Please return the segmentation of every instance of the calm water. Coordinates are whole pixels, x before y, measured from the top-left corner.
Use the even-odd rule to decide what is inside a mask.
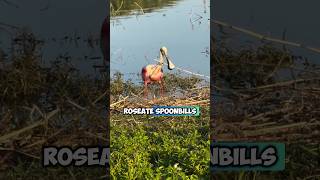
[[[209,43],[210,31],[209,18],[210,14],[209,5],[209,0],[190,0],[170,1],[156,1],[159,3],[148,4],[148,1],[141,1],[147,9],[143,12],[136,6],[126,6],[124,12],[120,12],[120,16],[113,17],[111,21],[111,73],[118,71],[124,74],[126,78],[130,78],[134,80],[141,81],[137,74],[141,72],[141,69],[144,65],[157,63],[153,60],[159,57],[159,48],[165,45],[168,49],[168,53],[171,58],[177,67],[185,69],[189,71],[206,75],[210,75]],[[168,72],[169,70],[165,68],[164,71]],[[191,74],[182,73],[187,76]],[[176,69],[171,72],[177,72]]]
[[[320,36],[318,35],[320,31],[320,21],[318,21],[318,17],[320,17],[320,12],[318,9],[320,5],[320,1],[316,0],[303,1],[297,0],[284,0],[280,1],[276,0],[267,0],[263,1],[249,0],[243,0],[239,1],[233,0],[215,0],[213,3],[213,15],[216,19],[227,22],[227,23],[245,28],[267,35],[278,38],[281,38],[284,31],[286,31],[286,36],[287,40],[304,44],[312,47],[316,47],[320,48]],[[252,38],[232,30],[228,32],[232,40],[229,43],[230,46],[243,45],[245,41],[258,42]],[[298,55],[303,55],[315,62],[319,62],[320,55],[300,48],[291,48],[289,49]],[[211,30],[217,32],[217,26],[213,26]]]
[[[106,1],[100,1],[84,0],[80,1],[76,0],[44,0],[31,0],[27,1],[19,0],[11,0],[8,2],[13,2],[17,7],[7,4],[3,1],[0,1],[0,23],[4,23],[16,26],[20,28],[25,28],[34,33],[37,38],[46,41],[42,49],[43,61],[45,65],[50,61],[56,60],[60,56],[70,56],[72,59],[72,63],[84,73],[90,74],[94,73],[93,65],[100,65],[102,60],[97,58],[102,57],[100,50],[99,43],[100,30],[102,22],[107,12]],[[7,27],[0,24],[0,48],[7,52],[10,47],[10,35],[2,29],[5,28],[15,33],[15,31]],[[90,44],[88,39],[94,40]]]

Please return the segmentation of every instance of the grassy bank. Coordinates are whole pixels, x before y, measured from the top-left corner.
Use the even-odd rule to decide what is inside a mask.
[[[71,62],[67,59],[60,59],[56,61],[52,61],[49,67],[44,67],[41,62],[40,49],[41,46],[32,33],[24,32],[20,32],[13,43],[15,47],[14,51],[7,55],[3,54],[0,58],[0,175],[1,179],[48,179],[59,178],[66,179],[66,177],[77,178],[81,177],[85,178],[94,179],[105,176],[105,169],[101,168],[90,168],[89,172],[86,168],[51,168],[43,169],[41,165],[41,153],[43,145],[67,146],[76,147],[80,145],[85,145],[106,144],[108,139],[107,132],[106,114],[105,110],[106,106],[106,82],[102,73],[100,78],[95,78],[83,75],[80,71],[74,68]]]
[[[166,96],[162,97],[158,97],[158,89],[155,84],[150,93],[156,95],[156,98],[144,99],[141,94],[142,90],[141,85],[135,85],[129,81],[124,82],[120,74],[116,74],[111,83],[112,100],[111,107],[111,147],[112,149],[111,176],[116,179],[200,179],[207,179],[209,175],[208,167],[209,155],[209,143],[208,139],[209,125],[209,90],[208,85],[199,89],[199,86],[202,80],[195,77],[183,77],[178,75],[168,74],[165,79],[166,89]],[[151,107],[154,105],[201,105],[201,117],[170,117],[138,116],[122,115],[122,108],[127,107]],[[179,97],[172,97],[179,92],[184,94]]]
[[[213,179],[243,179],[247,180],[254,179],[317,179],[319,172],[319,161],[320,157],[319,144],[320,135],[319,131],[320,125],[319,113],[320,79],[319,63],[313,62],[304,57],[297,56],[286,47],[276,48],[272,45],[268,44],[256,48],[244,47],[241,49],[235,49],[227,48],[223,42],[215,42],[217,49],[213,49],[212,54],[214,83],[212,87],[214,90],[213,98],[217,99],[214,110],[215,114],[214,119],[211,123],[211,137],[220,140],[263,141],[282,142],[286,144],[286,170],[279,172],[242,172],[216,173]]]
[[[158,118],[136,117],[123,117],[123,115],[113,115],[111,119],[113,123],[111,127],[111,145],[112,149],[111,176],[116,179],[157,179],[166,178],[171,179],[186,178],[195,179],[208,177],[209,144],[208,139],[208,118]]]
[[[43,169],[41,165],[41,154],[42,146],[47,145],[66,146],[76,147],[80,145],[93,145],[100,144],[104,145],[108,143],[108,124],[106,120],[107,115],[105,111],[106,105],[106,74],[102,74],[98,77],[83,76],[80,71],[74,68],[70,60],[53,61],[49,67],[43,67],[36,48],[32,48],[36,42],[31,35],[21,41],[20,52],[15,52],[13,56],[7,56],[0,59],[1,64],[0,71],[1,76],[0,91],[0,129],[0,175],[1,179],[105,179],[106,170],[102,168],[91,168],[57,167]],[[166,76],[166,97],[147,100],[142,100],[141,95],[142,86],[128,81],[124,81],[120,73],[112,77],[111,86],[111,144],[112,148],[111,175],[114,179],[141,178],[148,177],[152,179],[163,177],[174,179],[179,177],[195,179],[208,176],[208,161],[209,157],[208,140],[208,132],[209,116],[208,106],[209,88],[200,83],[200,79],[193,77],[188,78],[172,74]],[[143,116],[123,116],[120,112],[123,106],[149,106],[155,103],[171,105],[187,104],[202,105],[202,116],[189,118],[159,118]],[[180,93],[179,98],[173,98],[168,95]],[[153,87],[151,91],[157,94],[157,87]]]

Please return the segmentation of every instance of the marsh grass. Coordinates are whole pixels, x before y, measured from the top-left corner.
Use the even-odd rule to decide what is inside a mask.
[[[281,172],[241,172],[217,173],[211,178],[216,179],[240,179],[244,180],[255,179],[316,179],[319,172],[319,161],[320,157],[319,144],[320,135],[319,131],[320,123],[320,114],[319,101],[320,93],[319,89],[320,85],[320,77],[319,64],[310,62],[305,58],[300,56],[296,56],[285,47],[277,48],[271,44],[267,44],[254,49],[246,47],[240,50],[235,50],[227,47],[223,42],[214,41],[217,48],[212,51],[213,68],[211,71],[214,78],[214,83],[211,87],[214,91],[211,97],[215,100],[214,117],[211,121],[211,138],[223,141],[273,141],[282,142],[286,144],[286,169]]]
[[[64,145],[74,147],[81,145],[91,145],[100,144],[104,145],[108,143],[108,139],[105,107],[106,91],[106,84],[103,75],[98,79],[82,75],[69,61],[55,61],[51,63],[50,67],[44,67],[41,62],[41,59],[38,53],[40,49],[38,42],[30,34],[21,36],[14,43],[15,48],[12,54],[1,59],[0,74],[0,131],[0,175],[1,179],[49,179],[53,177],[61,178],[68,177],[78,178],[81,177],[93,178],[100,177],[105,175],[105,169],[99,168],[93,168],[89,171],[80,168],[80,170],[72,168],[53,168],[43,169],[40,164],[41,160],[42,145],[51,145],[60,146]]]
[[[140,0],[136,1],[130,0],[112,0],[110,3],[110,13],[111,17],[121,16],[136,15],[143,15],[144,13],[148,13],[154,11],[155,8],[162,8],[167,6],[171,6],[171,5],[176,3],[176,0],[164,0],[152,1]]]

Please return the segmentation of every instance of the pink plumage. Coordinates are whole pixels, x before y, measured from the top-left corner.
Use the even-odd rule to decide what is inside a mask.
[[[144,96],[147,97],[148,91],[148,84],[153,83],[158,83],[160,86],[160,94],[163,95],[163,79],[164,75],[162,67],[163,67],[164,61],[164,57],[167,61],[168,65],[168,69],[171,70],[174,68],[174,64],[169,60],[167,53],[167,49],[166,47],[162,47],[160,50],[159,64],[153,64],[142,67],[141,74],[144,85]]]

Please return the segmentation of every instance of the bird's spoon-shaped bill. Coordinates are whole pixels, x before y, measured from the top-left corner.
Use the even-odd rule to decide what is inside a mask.
[[[175,68],[175,66],[171,60],[167,57],[166,60],[167,58],[168,68],[170,70],[171,70]]]

